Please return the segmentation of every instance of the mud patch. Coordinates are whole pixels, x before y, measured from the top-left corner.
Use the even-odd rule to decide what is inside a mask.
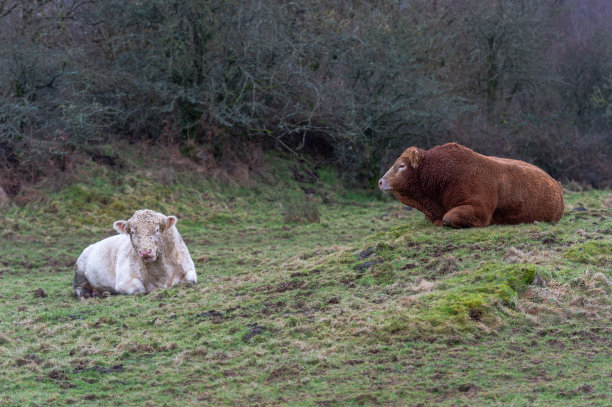
[[[439,277],[453,273],[457,270],[458,258],[453,255],[448,255],[446,256],[433,258],[425,267],[430,271],[429,276],[434,279]]]
[[[552,235],[544,235],[540,240],[541,243],[545,245],[551,246],[555,244],[559,243],[556,236]]]
[[[432,254],[432,257],[439,257],[444,254],[457,250],[459,247],[450,243],[448,243],[443,247],[435,247]]]
[[[291,281],[283,282],[277,285],[273,290],[274,292],[281,293],[288,291],[299,289],[304,287],[305,283],[303,280],[295,280]]]
[[[97,372],[102,374],[115,373],[121,373],[125,371],[125,370],[122,364],[119,364],[107,367],[103,366],[94,366],[90,368],[75,368],[74,373],[92,372]]]
[[[375,261],[371,261],[360,264],[354,267],[354,270],[360,272],[368,269],[375,265],[383,263],[383,261],[381,260],[373,260]]]
[[[368,394],[364,394],[358,396],[352,400],[355,405],[362,406],[376,405],[380,404],[378,398],[372,395]]]
[[[12,343],[12,340],[7,336],[1,332],[0,333],[0,345],[8,344]]]
[[[300,289],[304,288],[306,284],[305,281],[298,279],[293,279],[295,280],[285,281],[280,283],[276,285],[266,285],[258,287],[255,287],[251,290],[254,292],[277,293],[283,293],[289,291]],[[310,288],[315,288],[317,284],[313,283]]]
[[[301,375],[301,371],[299,368],[291,366],[282,366],[271,371],[267,379],[269,381],[277,381],[281,380],[284,381],[290,378]]]
[[[474,395],[478,393],[481,389],[480,387],[472,383],[466,383],[468,384],[463,384],[458,386],[457,390],[460,392]]]
[[[116,322],[111,318],[105,317],[101,317],[92,325],[90,326],[93,328],[99,328],[104,325],[114,325]]]
[[[586,384],[574,390],[568,391],[562,391],[558,394],[562,397],[574,397],[581,394],[589,394],[593,393],[594,389],[591,385]]]
[[[37,298],[44,298],[48,297],[47,293],[41,288],[39,288],[37,289],[30,292],[32,292],[34,297]]]
[[[253,325],[249,327],[249,332],[245,334],[242,338],[243,342],[248,343],[254,336],[264,334],[267,330],[267,328],[263,326],[256,324]]]
[[[483,311],[481,309],[473,308],[469,310],[469,316],[471,320],[476,321],[480,321],[483,315]]]
[[[63,372],[59,370],[55,369],[52,369],[47,375],[50,379],[58,381],[65,381],[67,378],[66,374]]]
[[[416,264],[412,263],[406,263],[399,269],[404,270],[409,270],[418,267]]]
[[[20,367],[30,364],[33,364],[38,366],[42,364],[43,360],[37,356],[35,355],[25,355],[23,358],[19,357],[15,359],[15,364]]]
[[[372,255],[376,255],[375,250],[374,248],[368,248],[359,253],[359,257],[360,259],[364,259],[371,256]]]
[[[220,312],[213,309],[208,311],[197,314],[197,317],[200,318],[210,319],[213,323],[218,324],[223,322],[224,318],[224,314]]]

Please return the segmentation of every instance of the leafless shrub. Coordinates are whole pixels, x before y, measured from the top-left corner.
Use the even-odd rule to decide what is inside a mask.
[[[482,152],[524,159],[541,166],[555,176],[605,186],[611,178],[612,62],[612,6],[605,0],[569,0],[560,2],[455,0],[379,2],[360,0],[240,1],[236,0],[134,1],[107,0],[35,1],[0,0],[0,121],[0,167],[17,186],[1,185],[11,195],[21,182],[38,179],[51,166],[65,171],[75,151],[88,151],[92,145],[120,140],[181,144],[188,155],[202,145],[214,155],[236,143],[255,142],[264,147],[319,154],[342,165],[349,180],[374,181],[400,150],[412,144],[428,147],[447,141],[460,141]]]

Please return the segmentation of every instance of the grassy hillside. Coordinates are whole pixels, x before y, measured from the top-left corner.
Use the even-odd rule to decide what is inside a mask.
[[[121,171],[92,164],[74,184],[48,190],[26,206],[1,206],[0,259],[0,367],[0,404],[5,405],[363,405],[607,405],[612,397],[609,384],[612,373],[612,302],[610,298],[612,286],[612,195],[608,190],[566,194],[567,214],[557,225],[539,224],[456,230],[432,226],[422,215],[374,192],[345,190],[337,183],[334,171],[268,156],[248,188],[219,176],[215,182],[193,172],[135,159]],[[112,223],[144,207],[179,216],[178,226],[196,263],[200,283],[137,296],[116,296],[77,301],[71,290],[74,262],[85,246],[114,233]]]

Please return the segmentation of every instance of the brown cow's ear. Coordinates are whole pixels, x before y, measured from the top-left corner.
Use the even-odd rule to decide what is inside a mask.
[[[113,226],[116,231],[120,233],[123,233],[128,234],[130,230],[129,231],[129,226],[127,221],[121,220],[119,221],[114,222]]]
[[[411,147],[406,150],[406,154],[412,168],[416,168],[420,165],[422,158],[422,152],[416,147]]]

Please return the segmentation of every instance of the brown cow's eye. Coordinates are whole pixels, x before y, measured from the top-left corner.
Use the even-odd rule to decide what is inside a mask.
[[[401,169],[406,167],[406,165],[402,163],[398,165],[398,169]]]

